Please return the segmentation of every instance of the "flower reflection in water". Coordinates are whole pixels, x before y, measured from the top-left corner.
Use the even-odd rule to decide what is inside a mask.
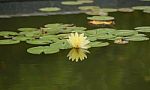
[[[80,59],[82,61],[87,58],[87,55],[85,54],[90,53],[88,50],[79,48],[78,49],[74,48],[72,48],[68,54],[67,57],[69,57],[69,60],[78,62]]]

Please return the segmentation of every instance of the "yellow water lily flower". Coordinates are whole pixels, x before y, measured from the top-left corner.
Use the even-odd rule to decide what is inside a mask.
[[[83,60],[88,57],[87,56],[86,54],[91,52],[87,51],[89,50],[83,49],[78,49],[74,48],[72,49],[71,49],[67,56],[68,58],[69,56],[69,60],[76,61],[77,63],[80,59],[82,61]]]
[[[75,33],[71,33],[71,35],[70,35],[68,40],[67,38],[67,40],[72,47],[75,48],[81,48],[86,49],[90,47],[88,45],[90,41],[86,39],[88,38],[85,36],[84,36],[83,32],[82,34],[78,34],[77,32]]]

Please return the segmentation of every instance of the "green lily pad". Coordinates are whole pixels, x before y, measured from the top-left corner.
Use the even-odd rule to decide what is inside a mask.
[[[99,10],[101,8],[97,6],[81,6],[79,7],[78,8],[78,9],[83,10]]]
[[[146,33],[150,33],[150,29],[140,29],[138,30],[135,31]]]
[[[48,24],[44,25],[45,27],[50,28],[62,27],[66,26],[60,23],[55,23],[57,24]]]
[[[57,7],[46,7],[38,9],[41,11],[48,12],[60,11],[61,9]]]
[[[27,40],[26,43],[30,44],[43,45],[49,44],[53,42],[52,41],[46,40],[36,39],[32,39],[34,40]]]
[[[86,28],[84,27],[78,27],[74,26],[72,27],[66,27],[66,29],[63,29],[59,32],[62,33],[67,33],[76,32],[83,33],[85,29],[86,31]]]
[[[97,40],[97,37],[93,37],[89,36],[91,37],[87,37],[87,40],[92,41],[92,42]]]
[[[38,30],[37,28],[19,28],[18,31],[26,32],[30,32]]]
[[[138,34],[138,32],[133,30],[117,30],[115,34],[114,35],[118,37],[129,36],[133,35]]]
[[[144,34],[137,34],[133,35],[133,37],[143,37],[147,35]]]
[[[146,37],[136,36],[132,36],[130,37],[126,37],[126,40],[131,41],[143,41],[148,40],[150,39]]]
[[[41,32],[39,31],[32,31],[30,32],[20,32],[19,35],[29,37],[40,36]]]
[[[119,8],[118,11],[121,12],[132,12],[135,11],[131,8]]]
[[[44,51],[45,54],[51,54],[59,52],[59,48],[55,48],[50,46],[50,47],[45,48]]]
[[[7,39],[5,40],[0,40],[0,44],[3,44],[1,45],[6,44],[16,44],[21,42],[18,40]]]
[[[60,40],[60,41],[50,44],[51,47],[62,49],[67,49],[71,48],[71,47],[67,40]]]
[[[96,41],[98,42],[91,42],[90,41],[89,46],[94,47],[99,47],[108,46],[110,44],[107,42],[100,42]]]
[[[22,36],[17,36],[12,38],[14,40],[24,41],[29,40],[34,38]]]
[[[116,36],[109,34],[104,34],[97,36],[97,39],[101,39],[99,40],[104,39],[109,39],[117,37]]]
[[[44,40],[49,41],[56,42],[60,40],[58,39],[57,35],[46,35],[39,38],[44,41]]]
[[[117,30],[109,28],[98,28],[100,29],[95,29],[98,35],[99,34],[112,34],[116,33]]]
[[[150,9],[144,9],[144,11],[142,12],[146,13],[150,13]]]
[[[59,49],[57,48],[53,48],[49,46],[36,46],[38,47],[34,47],[27,49],[27,52],[33,54],[41,54],[43,53],[47,54],[51,54],[59,52]]]
[[[56,36],[60,39],[68,39],[69,34],[59,34]]]
[[[62,30],[58,27],[54,28],[42,28],[42,30],[48,34],[52,34],[51,35],[60,33],[60,30]]]
[[[82,0],[79,2],[86,3],[93,3],[95,1],[91,0]]]
[[[117,12],[117,9],[109,8],[104,8],[100,9],[100,12]]]
[[[11,36],[15,35],[19,35],[18,34],[17,32],[7,31],[0,31],[0,36],[8,36],[13,35]]]
[[[66,5],[80,5],[84,3],[85,2],[79,1],[65,1],[61,2],[61,4]]]
[[[90,17],[87,17],[87,19],[92,20],[99,20],[103,21],[112,20],[114,19],[114,17],[108,16],[94,16]]]
[[[132,8],[132,9],[137,10],[139,10],[150,9],[150,6],[135,6],[133,7]]]
[[[97,33],[96,30],[87,30],[85,33],[85,35],[89,36],[94,35],[98,34]]]
[[[150,29],[150,26],[143,26],[141,27],[137,27],[133,29]]]

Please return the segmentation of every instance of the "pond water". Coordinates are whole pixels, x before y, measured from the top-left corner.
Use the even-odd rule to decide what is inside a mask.
[[[89,49],[90,54],[86,54],[88,58],[83,61],[79,62],[75,62],[69,61],[67,55],[70,50],[62,50],[58,53],[49,55],[33,55],[26,52],[28,48],[34,46],[22,42],[18,44],[12,45],[0,45],[0,90],[150,90],[150,39],[149,41],[135,42],[131,42],[128,44],[122,45],[112,44],[106,47],[97,48],[93,48]],[[89,28],[87,29],[98,28],[98,27],[89,25],[86,18],[88,16],[85,14],[77,14],[73,15],[64,15],[44,16],[24,17],[2,18],[0,20],[0,30],[7,30],[16,31],[17,28],[24,27],[40,27],[46,24],[51,23],[68,23],[74,24],[77,26],[81,26]],[[115,17],[115,25],[111,28],[120,29],[132,29],[139,26],[150,26],[150,18],[149,14],[144,13],[136,11],[132,13],[110,13],[110,15]],[[150,37],[148,33],[148,37]]]

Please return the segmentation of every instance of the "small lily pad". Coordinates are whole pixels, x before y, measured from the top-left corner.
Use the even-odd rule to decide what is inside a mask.
[[[18,40],[7,39],[5,40],[0,40],[0,44],[16,44],[21,42]]]
[[[109,39],[117,37],[116,36],[109,34],[104,34],[100,35],[96,38],[99,39]]]
[[[61,9],[57,7],[46,7],[38,9],[41,11],[48,12],[60,11]]]
[[[99,10],[101,8],[97,6],[79,6],[81,7],[77,7],[81,10]]]
[[[66,5],[80,5],[84,3],[85,2],[79,1],[65,1],[61,2],[61,4]]]
[[[132,9],[137,10],[139,10],[150,9],[150,6],[135,6],[133,7],[132,8]]]
[[[29,40],[34,38],[22,36],[17,36],[12,38],[14,40],[24,41]]]
[[[138,30],[135,31],[146,33],[150,33],[150,29],[140,29]]]
[[[94,47],[99,47],[108,46],[110,44],[107,42],[91,42],[90,41],[89,46]]]
[[[132,36],[130,37],[126,37],[126,40],[131,41],[143,41],[148,40],[150,39],[146,37],[136,36]]]
[[[100,12],[117,12],[117,9],[109,8],[104,8],[100,9]]]
[[[47,54],[51,54],[59,52],[59,49],[57,48],[53,48],[49,46],[36,46],[38,47],[34,47],[27,49],[27,52],[33,54],[41,54],[43,53]]]
[[[55,23],[57,24],[48,24],[44,25],[45,27],[50,28],[63,27],[64,27],[64,25],[60,23]]]
[[[116,33],[113,35],[120,37],[125,36],[129,36],[133,35],[138,34],[138,32],[133,30],[116,30]]]
[[[19,28],[18,31],[26,32],[30,32],[38,30],[37,28]]]
[[[118,11],[121,12],[132,12],[135,11],[131,8],[119,8]]]
[[[86,3],[93,3],[95,1],[91,0],[82,0],[79,2]]]
[[[103,20],[101,21],[113,20],[114,18],[115,17],[107,16],[94,16],[90,17],[87,17],[87,19],[92,20]]]
[[[89,36],[91,37],[87,37],[87,40],[92,41],[92,42],[97,40],[97,37],[93,37]]]
[[[32,39],[34,40],[27,40],[26,43],[30,44],[43,45],[52,43],[52,41],[46,40],[36,39]]]
[[[142,12],[146,13],[150,13],[150,9],[144,9],[144,11]]]
[[[62,49],[67,49],[71,48],[71,47],[67,40],[60,40],[60,41],[50,44],[51,47]]]
[[[15,35],[19,35],[18,34],[17,32],[7,31],[0,31],[0,36],[8,36],[13,35],[11,36]]]
[[[150,29],[150,26],[143,26],[141,27],[137,27],[133,29]]]

